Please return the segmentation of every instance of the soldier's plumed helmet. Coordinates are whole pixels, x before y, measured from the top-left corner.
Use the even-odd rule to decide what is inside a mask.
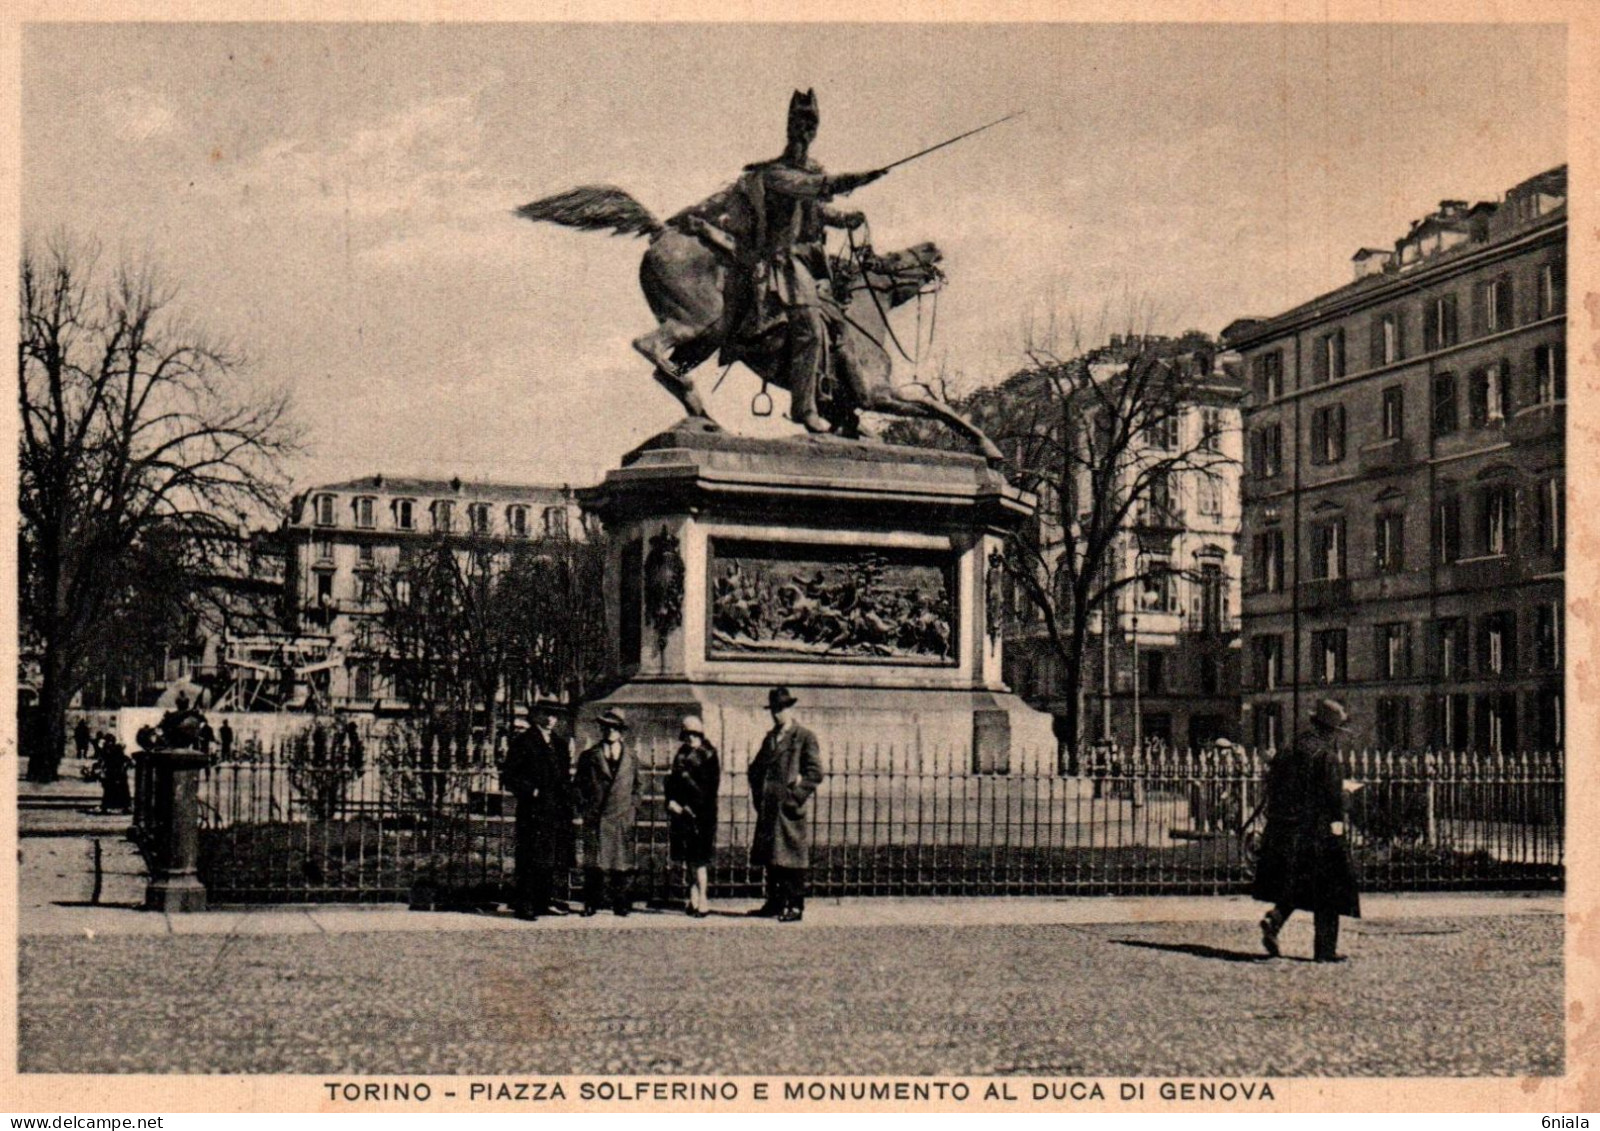
[[[803,124],[814,128],[820,123],[820,117],[817,101],[813,88],[803,92],[795,91],[792,95],[788,113],[788,126],[791,131]]]

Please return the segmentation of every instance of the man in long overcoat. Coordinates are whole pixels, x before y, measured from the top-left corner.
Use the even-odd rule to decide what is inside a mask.
[[[748,769],[750,796],[758,813],[750,861],[766,869],[767,900],[753,915],[790,922],[802,919],[811,840],[809,802],[825,776],[818,741],[813,733],[793,720],[792,709],[797,701],[787,688],[779,687],[769,691],[769,709],[775,722]]]
[[[634,868],[634,837],[638,805],[643,791],[638,759],[623,741],[628,725],[623,712],[612,708],[599,717],[603,740],[581,753],[577,766],[576,786],[583,823],[583,846],[585,866],[585,915],[593,915],[608,899],[616,915],[625,916],[631,912],[631,874]]]
[[[512,909],[517,918],[533,919],[546,914],[563,915],[568,913],[564,900],[555,897],[558,876],[564,890],[566,873],[573,863],[572,823],[574,808],[566,744],[557,733],[558,713],[547,704],[534,709],[534,726],[512,735],[501,775],[504,787],[516,796],[515,896]]]
[[[1260,923],[1263,947],[1272,956],[1279,954],[1278,933],[1294,910],[1309,910],[1314,916],[1314,959],[1319,962],[1343,961],[1337,952],[1340,915],[1360,918],[1359,896],[1346,845],[1342,780],[1336,756],[1337,737],[1348,730],[1346,708],[1336,700],[1323,699],[1314,706],[1308,728],[1297,736],[1292,747],[1278,753],[1266,772],[1266,819],[1252,891],[1254,898],[1274,905]]]

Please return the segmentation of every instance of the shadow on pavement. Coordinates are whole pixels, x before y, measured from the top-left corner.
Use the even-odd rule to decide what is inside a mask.
[[[1163,943],[1130,939],[1114,939],[1118,945],[1178,953],[1223,961],[1252,963],[1272,961],[1265,953],[1235,951],[1202,944],[1184,943]],[[1295,961],[1306,961],[1285,956],[1279,960]]]

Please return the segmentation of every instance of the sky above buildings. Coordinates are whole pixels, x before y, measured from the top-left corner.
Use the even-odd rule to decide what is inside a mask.
[[[958,391],[1001,379],[1023,363],[1025,346],[1055,326],[1218,331],[1235,317],[1273,313],[1347,281],[1356,248],[1388,245],[1442,198],[1493,199],[1519,180],[1565,160],[1565,43],[1559,26],[1027,26],[33,25],[25,30],[23,65],[23,218],[26,232],[94,235],[112,255],[148,255],[183,286],[183,306],[248,349],[252,378],[291,389],[309,448],[292,470],[301,485],[376,472],[586,484],[681,413],[628,343],[653,323],[636,281],[644,243],[519,221],[514,206],[579,184],[615,183],[663,217],[728,183],[743,164],[779,153],[790,89],[815,88],[823,116],[814,155],[835,173],[873,167],[1016,109],[1027,116],[902,168],[848,200],[868,213],[880,249],[936,240],[949,276],[922,375],[943,371]],[[749,416],[758,379],[736,367],[712,399],[713,413],[739,431],[778,435],[794,426]],[[697,376],[708,387],[721,371],[709,362]],[[916,312],[906,310],[901,336],[915,334]]]

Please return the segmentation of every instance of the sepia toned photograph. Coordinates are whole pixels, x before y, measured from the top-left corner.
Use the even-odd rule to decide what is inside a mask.
[[[1526,1106],[1569,1073],[1567,699],[1569,26],[1563,23],[323,23],[27,22],[20,30],[16,572],[16,1078],[289,1077],[246,1104],[292,1110],[477,1110],[820,1107],[1137,1110],[1157,1101],[1252,1112],[1316,1106],[1313,1085],[1390,1077],[1521,1085]]]

